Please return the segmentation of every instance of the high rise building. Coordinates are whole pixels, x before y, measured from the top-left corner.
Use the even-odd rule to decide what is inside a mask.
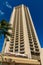
[[[8,38],[10,39],[6,38],[5,39],[2,51],[4,53],[12,53],[13,55],[13,53],[26,56],[29,58],[40,60],[40,46],[38,38],[36,33],[32,19],[29,11],[29,8],[23,5],[18,6],[14,7],[11,17],[10,22],[11,25],[12,23],[13,30],[11,31],[12,30],[8,30],[12,33],[12,37],[10,37]]]

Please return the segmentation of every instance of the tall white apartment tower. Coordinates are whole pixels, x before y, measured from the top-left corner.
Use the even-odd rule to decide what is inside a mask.
[[[29,8],[23,5],[18,6],[14,7],[11,17],[10,21],[10,25],[11,23],[12,25],[13,30],[9,32],[13,33],[12,34],[12,37],[8,38],[10,39],[5,38],[5,39],[2,51],[4,53],[10,53],[14,54],[12,53],[19,54],[23,55],[23,54],[27,56],[28,56],[28,58],[36,59],[40,60],[40,46],[38,38],[36,33],[32,19],[29,11]]]

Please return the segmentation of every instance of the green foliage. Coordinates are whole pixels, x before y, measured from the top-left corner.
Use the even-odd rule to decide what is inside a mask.
[[[5,38],[7,34],[7,36],[10,36],[12,35],[8,32],[8,30],[12,30],[11,24],[9,24],[6,20],[2,20],[0,23],[0,39],[3,34]]]
[[[12,36],[10,32],[7,30],[12,30],[11,24],[9,24],[6,20],[2,20],[0,23],[0,38],[1,38],[3,34],[5,39],[7,36]],[[3,62],[3,54],[1,54],[1,57]],[[1,63],[0,61],[0,65],[2,65],[2,62]]]

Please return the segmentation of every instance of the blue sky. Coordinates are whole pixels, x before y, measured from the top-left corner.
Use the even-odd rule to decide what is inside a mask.
[[[36,31],[41,45],[42,48],[43,46],[43,0],[0,0],[0,22],[3,18],[4,19],[8,21],[10,20],[10,18],[13,8],[14,7],[18,5],[23,4],[27,6],[27,8],[28,6],[32,17],[32,18]],[[0,50],[1,52],[2,48],[4,40],[3,35],[2,38],[0,40]]]

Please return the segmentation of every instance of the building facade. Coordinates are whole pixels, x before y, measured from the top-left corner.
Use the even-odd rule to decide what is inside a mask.
[[[41,48],[41,65],[43,65],[43,48]]]
[[[2,58],[2,54],[0,54],[0,65],[40,65],[40,62],[37,60],[25,58],[19,57],[21,56],[17,57],[17,56],[13,54],[7,54],[9,53],[5,54],[7,53],[3,54],[3,60]]]
[[[12,35],[11,39],[10,37],[6,38],[5,39],[2,51],[4,53],[9,53],[16,54],[28,57],[30,60],[30,58],[40,60],[40,44],[37,36],[33,22],[30,14],[29,8],[23,5],[18,6],[14,7],[11,17],[10,21],[10,25],[11,23],[12,25],[13,30],[11,31],[10,29],[9,31]],[[9,38],[9,39],[8,40],[8,38]]]

